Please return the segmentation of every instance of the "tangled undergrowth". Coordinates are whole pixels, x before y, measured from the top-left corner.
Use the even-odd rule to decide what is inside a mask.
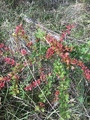
[[[81,93],[77,93],[79,94],[76,100],[74,99],[72,95],[70,95],[70,90],[71,82],[73,78],[71,74],[81,74],[78,78],[78,75],[75,83],[80,82],[79,84],[84,85],[86,81],[89,82],[90,80],[90,72],[89,68],[85,64],[89,63],[90,56],[89,49],[90,45],[90,41],[82,45],[78,46],[67,45],[64,41],[64,40],[68,38],[66,37],[71,34],[71,29],[77,25],[68,25],[66,26],[66,30],[62,32],[59,42],[55,38],[48,34],[44,33],[39,27],[37,30],[35,34],[35,41],[37,42],[33,43],[33,42],[28,40],[28,37],[25,32],[24,29],[20,23],[20,25],[16,27],[15,31],[12,35],[12,39],[11,39],[13,42],[12,47],[8,46],[3,43],[0,44],[0,71],[1,69],[0,78],[0,87],[2,94],[6,91],[7,95],[7,97],[10,96],[21,101],[27,101],[29,105],[25,105],[25,107],[23,111],[29,111],[29,107],[31,112],[31,113],[28,113],[28,117],[30,117],[29,114],[32,114],[32,116],[37,113],[37,116],[41,119],[56,119],[65,120],[72,119],[72,109],[74,105],[79,101],[81,105],[85,105],[84,104],[86,99],[84,97]],[[86,113],[88,114],[83,116],[89,118],[89,113]],[[77,83],[75,87],[78,87]],[[83,106],[82,106],[82,110],[84,109]],[[79,116],[82,118],[83,115]],[[18,120],[20,116],[19,115]],[[17,102],[16,105],[18,104]],[[18,110],[20,109],[19,107]]]
[[[60,8],[61,11],[53,9],[50,11],[45,11],[42,7],[42,12],[37,4],[33,3],[29,4],[26,3],[23,9],[21,9],[22,5],[16,8],[16,10],[11,9],[11,13],[7,7],[2,1],[3,6],[0,4],[2,8],[6,8],[8,13],[3,15],[5,11],[2,9],[1,11],[2,13],[0,21],[1,28],[0,49],[0,119],[3,120],[89,120],[90,118],[90,58],[90,38],[89,31],[90,33],[89,26],[89,15],[86,11],[83,15],[78,17],[77,22],[71,21],[68,25],[67,21],[70,20],[68,18],[74,11],[77,15],[74,8],[70,14],[69,7],[68,8],[64,16],[63,15],[63,7]],[[41,21],[38,26],[34,27],[25,22],[19,15],[20,13],[29,17],[37,18],[37,20]],[[54,34],[48,34],[52,31],[46,31],[40,28],[41,22],[44,22],[44,26],[50,28],[54,31]],[[65,22],[61,27],[59,26],[60,18]],[[57,31],[59,35],[60,33],[60,38],[57,39],[56,33]],[[65,17],[65,15],[67,20],[66,22],[63,20]],[[75,20],[78,16],[74,16]],[[80,3],[79,6],[83,6]],[[35,9],[37,6],[37,12]],[[69,16],[67,15],[69,11]],[[19,25],[18,23],[23,23]],[[75,6],[75,8],[79,5]]]

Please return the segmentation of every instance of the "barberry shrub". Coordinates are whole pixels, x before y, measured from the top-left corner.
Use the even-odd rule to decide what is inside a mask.
[[[6,92],[10,95],[22,101],[27,103],[27,106],[24,106],[27,111],[30,109],[32,114],[36,113],[43,114],[40,116],[42,120],[44,116],[47,119],[52,118],[53,120],[55,116],[55,119],[66,120],[70,119],[71,117],[72,108],[73,104],[70,104],[71,97],[70,94],[70,86],[72,81],[75,74],[80,73],[81,79],[82,81],[82,79],[88,82],[90,81],[90,70],[86,64],[90,59],[90,55],[89,51],[90,43],[88,42],[84,44],[79,46],[66,44],[65,39],[67,39],[67,36],[71,34],[71,30],[76,26],[74,25],[68,25],[66,26],[66,30],[62,33],[59,41],[57,41],[57,39],[43,31],[40,28],[36,31],[35,36],[35,43],[34,43],[30,40],[29,39],[24,30],[23,26],[20,23],[20,25],[16,27],[15,31],[12,35],[13,44],[12,47],[7,47],[4,43],[0,43],[0,71],[1,69],[0,76],[0,90]],[[77,99],[81,102],[79,103],[84,103],[83,95],[79,94],[82,95]],[[76,81],[77,81],[79,77],[77,75]],[[79,88],[77,84],[75,88]],[[76,73],[74,74],[71,73]],[[48,113],[51,112],[50,114]]]

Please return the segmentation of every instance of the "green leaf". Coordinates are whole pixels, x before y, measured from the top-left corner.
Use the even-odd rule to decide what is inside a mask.
[[[40,110],[39,106],[36,105],[35,107],[35,111],[39,112]]]
[[[81,104],[85,101],[84,100],[83,96],[80,96],[78,99]]]
[[[66,102],[70,101],[69,100],[69,95],[67,95],[69,94],[65,95]]]
[[[40,111],[45,112],[45,109],[43,108],[40,109],[42,110]]]
[[[37,31],[35,34],[36,38],[43,39],[44,35],[45,37],[46,32],[42,31],[39,27]]]

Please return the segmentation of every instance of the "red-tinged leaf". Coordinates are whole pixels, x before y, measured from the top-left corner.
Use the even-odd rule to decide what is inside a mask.
[[[30,90],[31,91],[33,87],[31,84],[30,85],[25,87],[25,89],[24,87],[25,91],[29,91]]]

